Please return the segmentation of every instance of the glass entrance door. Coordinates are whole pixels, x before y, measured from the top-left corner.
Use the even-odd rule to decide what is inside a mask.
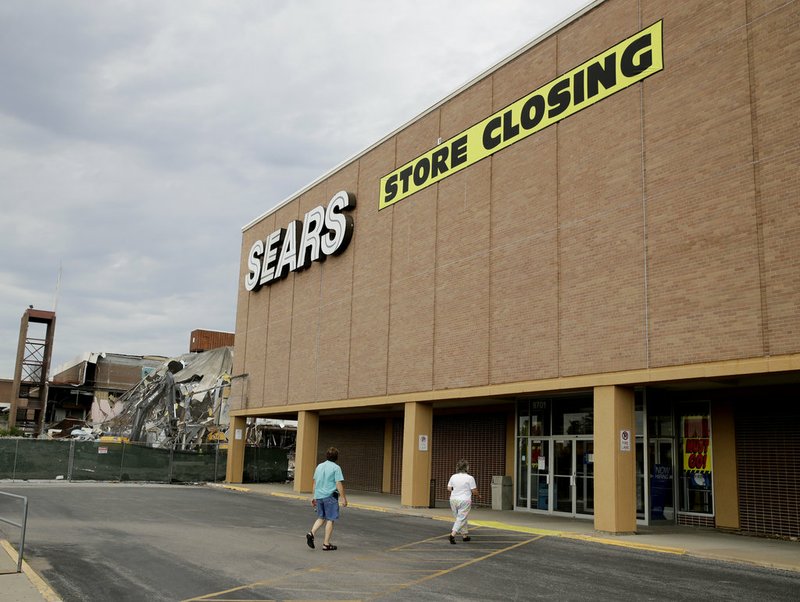
[[[538,439],[530,439],[531,455],[531,503],[530,507],[534,509],[543,510],[549,510],[549,473],[548,452],[549,442]]]
[[[594,459],[592,439],[578,439],[536,438],[530,437],[519,440],[518,458],[519,482],[517,497],[517,508],[563,513],[574,516],[594,514]]]
[[[594,515],[594,466],[593,439],[554,439],[552,443],[553,451],[553,467],[552,472],[553,494],[553,511],[574,515]]]
[[[517,404],[516,441],[516,508],[575,516],[594,515],[593,399],[590,391],[556,398],[521,398]]]
[[[553,449],[553,472],[552,476],[553,488],[553,511],[574,514],[574,496],[575,479],[574,462],[574,440],[570,439],[566,440],[560,439],[552,441]]]
[[[518,454],[519,478],[518,482],[517,507],[538,510],[549,510],[549,441],[540,439],[526,438],[520,440]]]
[[[593,440],[577,440],[575,443],[575,451],[576,497],[575,508],[576,514],[594,515],[594,465]]]

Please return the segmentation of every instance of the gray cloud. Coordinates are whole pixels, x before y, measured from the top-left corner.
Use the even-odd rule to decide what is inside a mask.
[[[457,1],[386,3],[362,0],[288,2],[187,0],[169,1],[7,0],[0,5],[0,337],[0,377],[12,377],[20,317],[28,304],[52,310],[60,265],[63,273],[58,300],[54,365],[88,351],[172,355],[185,351],[193,328],[234,329],[241,226],[383,136],[584,5],[587,0],[554,3]]]

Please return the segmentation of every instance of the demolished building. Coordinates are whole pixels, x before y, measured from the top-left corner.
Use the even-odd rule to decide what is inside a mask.
[[[228,398],[230,390],[233,353],[233,347],[220,347],[199,353],[189,353],[168,360],[120,397],[116,403],[117,414],[94,426],[96,432],[131,442],[147,444],[152,447],[186,450],[198,449],[201,445],[228,442],[229,412]],[[296,436],[296,421],[269,419],[261,419],[248,426],[243,436],[248,445],[294,450]]]
[[[45,421],[51,429],[66,419],[80,421],[86,424],[94,424],[102,422],[119,413],[122,408],[117,402],[122,395],[140,382],[144,377],[158,369],[169,357],[158,355],[135,355],[103,352],[99,353],[92,352],[83,354],[71,361],[56,368],[55,373],[49,381],[48,402]]]
[[[228,396],[230,388],[233,353],[231,347],[221,347],[200,353],[189,353],[170,359],[140,380],[138,384],[124,393],[116,402],[122,408],[119,414],[94,426],[105,434],[117,436],[132,442],[141,442],[156,447],[176,449],[193,449],[204,443],[225,440],[224,435],[228,426]]]

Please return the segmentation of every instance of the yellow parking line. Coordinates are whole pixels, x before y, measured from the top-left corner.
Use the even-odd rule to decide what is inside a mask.
[[[469,534],[472,539],[472,543],[459,541],[459,544],[474,546],[481,543],[513,543],[519,541],[519,538],[505,539],[488,539],[490,535],[476,534],[474,529]],[[443,534],[434,536],[423,540],[412,542],[391,548],[387,551],[393,552],[398,551],[428,543],[439,543],[447,538],[449,534]],[[479,525],[476,523],[470,523],[471,526],[486,527],[494,529],[499,528],[486,523]],[[551,535],[557,532],[532,533],[525,530],[526,535],[534,534],[541,535]],[[501,535],[492,534],[491,537],[504,537]]]
[[[213,599],[214,597],[244,590],[259,586],[275,584],[288,579],[292,579],[302,574],[311,571],[301,570],[277,577],[258,581],[228,589],[206,594],[199,596],[183,600],[182,602],[198,602]],[[231,602],[235,599],[225,597],[225,602]],[[247,598],[252,602],[254,598]]]
[[[390,552],[400,551],[410,547],[434,541],[440,540],[446,537],[446,535],[438,535],[426,539],[397,546],[389,549]]]
[[[544,534],[539,536],[527,539],[510,546],[492,552],[483,556],[469,560],[452,567],[438,571],[436,573],[422,577],[416,580],[400,586],[390,589],[378,593],[374,599],[388,595],[435,578],[439,577],[482,561],[497,555],[517,548],[526,545],[544,537]]]
[[[390,588],[373,594],[378,597],[394,592],[400,591],[416,584],[438,577],[467,566],[540,539],[543,535],[518,541],[512,545],[498,549],[488,548],[481,548],[465,543],[458,546],[442,546],[441,548],[411,549],[411,547],[434,542],[440,542],[448,536],[444,534],[391,548],[387,552],[420,552],[435,551],[440,557],[443,550],[458,552],[488,552],[479,557],[468,560],[442,569],[426,568],[393,569],[395,576],[406,573],[410,577],[418,577],[409,581],[388,584]],[[303,575],[323,572],[334,569],[325,565],[319,565],[307,569],[295,571],[289,574],[245,584],[232,588],[187,599],[182,602],[208,602],[220,596],[225,596],[225,602],[236,602],[228,595],[241,591],[268,585],[279,587],[281,582],[291,580],[295,581]],[[396,567],[403,562],[409,561],[413,562],[419,559],[406,559],[401,556],[393,555],[390,562]],[[364,559],[375,560],[375,555],[365,555]],[[297,586],[290,586],[289,589],[299,593]],[[341,575],[341,566],[335,570]]]

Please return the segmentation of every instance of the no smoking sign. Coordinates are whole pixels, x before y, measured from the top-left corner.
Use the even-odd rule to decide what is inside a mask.
[[[627,452],[631,451],[631,431],[627,429],[620,430],[620,451]]]

